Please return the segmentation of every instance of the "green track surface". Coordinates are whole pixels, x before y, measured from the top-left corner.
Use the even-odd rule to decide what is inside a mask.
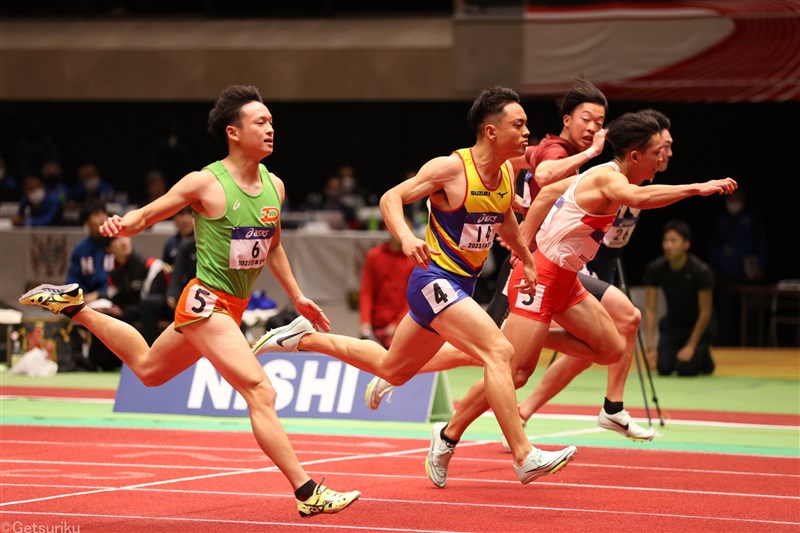
[[[785,427],[773,426],[684,423],[678,420],[670,421],[670,410],[692,410],[800,415],[800,386],[797,378],[762,378],[719,375],[698,378],[652,377],[660,404],[668,423],[659,429],[659,435],[652,443],[633,443],[612,432],[599,430],[591,417],[576,418],[549,416],[533,419],[527,429],[537,443],[613,447],[640,450],[648,449],[789,456],[800,457],[800,430],[796,425]],[[222,417],[113,413],[113,401],[79,401],[4,397],[0,402],[0,422],[4,425],[15,425],[46,426],[110,427],[223,431],[250,431],[249,419],[245,417]],[[429,438],[430,424],[342,420],[286,418],[283,423],[289,433],[356,435],[372,435],[379,437]],[[44,379],[10,376],[4,372],[0,377],[0,386],[102,389],[115,390],[119,380],[119,373],[67,373]],[[555,405],[588,406],[599,409],[602,403],[606,377],[606,370],[591,368],[580,376],[550,403]],[[482,369],[464,368],[448,372],[453,399],[459,399],[481,374]],[[500,432],[494,417],[485,416],[474,423],[463,438],[473,440],[498,440]],[[634,369],[629,378],[626,391],[626,407],[643,407],[644,403],[639,381]],[[540,379],[544,369],[539,367],[528,385],[517,393],[521,400]],[[659,423],[651,402],[654,423]]]

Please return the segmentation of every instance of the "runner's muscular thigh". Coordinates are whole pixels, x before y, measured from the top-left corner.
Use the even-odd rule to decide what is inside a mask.
[[[448,342],[463,352],[476,357],[485,362],[487,354],[492,353],[501,346],[509,344],[505,337],[488,314],[471,298],[466,298],[454,304],[445,310],[431,322],[431,326]]]

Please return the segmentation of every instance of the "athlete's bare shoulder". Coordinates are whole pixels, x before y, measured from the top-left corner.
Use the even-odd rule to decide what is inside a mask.
[[[442,156],[431,159],[421,168],[417,175],[420,179],[433,181],[441,183],[463,176],[464,165],[462,159],[454,153],[447,156]]]
[[[208,216],[209,213],[219,211],[221,207],[224,208],[225,197],[224,190],[214,174],[214,173],[207,169],[190,172],[175,184],[168,194],[179,194],[191,203],[193,208],[199,213]]]
[[[279,196],[280,201],[283,202],[285,195],[285,186],[283,181],[274,173],[270,172],[269,175],[272,181]]]

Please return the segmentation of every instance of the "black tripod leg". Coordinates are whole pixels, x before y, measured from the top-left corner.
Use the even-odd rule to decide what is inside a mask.
[[[654,386],[651,371],[644,355],[645,351],[644,344],[640,333],[637,331],[638,349],[642,355],[642,361],[645,368],[652,394],[652,400],[656,409],[659,419],[660,426],[665,426],[664,420]],[[637,363],[638,365],[638,358]]]
[[[646,360],[645,354],[646,354],[643,342],[641,337],[641,333],[637,330],[637,344],[634,351],[634,358],[636,362],[640,383],[644,397],[645,407],[650,425],[652,426],[652,421],[650,415],[647,396],[644,379],[642,374],[641,367],[643,365],[645,369],[652,394],[652,400],[656,409],[659,418],[659,422],[661,426],[665,425],[652,378],[652,374]],[[616,261],[619,287],[628,298],[631,299],[630,291],[627,285],[621,258],[617,257]]]
[[[640,350],[638,345],[635,345],[633,357],[636,365],[637,372],[644,401],[644,405],[649,426],[652,427],[653,425],[648,399],[648,395],[646,390],[645,383],[641,367],[642,363],[640,360]],[[646,360],[644,363],[645,368],[647,368]],[[654,395],[654,401],[655,399],[655,393]],[[652,388],[652,381],[651,386]]]

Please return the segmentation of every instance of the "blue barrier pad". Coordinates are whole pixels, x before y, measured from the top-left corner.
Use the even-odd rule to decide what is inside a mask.
[[[280,417],[315,418],[332,418],[418,422],[429,422],[433,404],[437,373],[421,374],[395,390],[391,403],[384,401],[378,410],[372,411],[366,407],[364,396],[367,385],[373,376],[326,355],[304,352],[300,353],[268,353],[257,357],[277,393],[276,408]],[[201,358],[197,363],[161,386],[152,388],[145,387],[127,366],[123,366],[114,408],[115,412],[226,416],[248,416],[247,403],[219,374],[207,359]]]

